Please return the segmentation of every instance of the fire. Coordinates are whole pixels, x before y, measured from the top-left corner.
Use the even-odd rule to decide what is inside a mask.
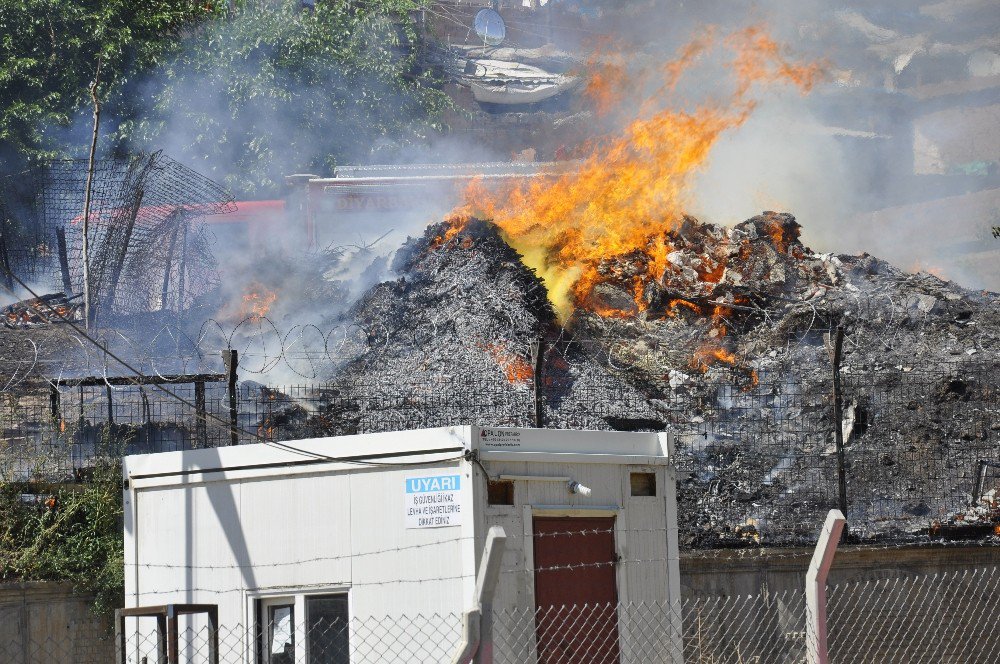
[[[242,297],[242,302],[240,308],[240,317],[243,319],[248,319],[252,321],[258,321],[266,316],[277,299],[277,294],[258,283],[253,283]]]
[[[488,343],[481,346],[492,355],[503,371],[507,379],[511,384],[524,383],[529,382],[532,378],[534,373],[530,364],[523,358],[515,354],[509,352],[500,344]]]
[[[546,283],[549,295],[561,320],[568,320],[579,305],[612,315],[587,302],[596,285],[606,279],[597,270],[603,260],[641,249],[649,258],[633,286],[638,311],[646,310],[642,286],[663,276],[671,246],[663,234],[677,225],[690,201],[692,177],[705,167],[711,150],[722,134],[745,123],[757,103],[750,95],[755,84],[787,82],[806,93],[823,76],[820,64],[796,64],[786,57],[781,46],[757,26],[718,39],[714,30],[681,48],[673,62],[630,78],[623,63],[628,59],[603,58],[586,88],[599,113],[608,113],[612,107],[638,109],[637,116],[624,119],[621,131],[597,140],[577,171],[515,182],[501,190],[488,190],[481,181],[474,181],[467,190],[463,211],[494,220],[507,240]],[[733,53],[728,69],[735,79],[735,89],[726,103],[707,102],[691,110],[670,107],[672,94],[684,74],[713,48]],[[655,92],[638,104],[619,103],[633,90],[649,89],[644,83],[656,76]],[[464,224],[463,217],[453,222],[456,234]]]
[[[706,372],[710,366],[716,362],[720,362],[734,366],[737,364],[737,357],[732,353],[721,347],[715,347],[707,346],[696,351],[691,361],[692,367],[698,369],[699,371]]]
[[[443,234],[434,238],[431,247],[436,248],[449,244],[465,227],[472,218],[470,214],[460,211],[454,211],[447,220],[448,225]],[[479,182],[482,178],[474,178],[473,184]]]
[[[608,43],[604,42],[598,45],[587,61],[587,74],[583,93],[591,102],[598,114],[606,115],[616,106],[624,95],[626,91],[621,87],[627,79],[627,70],[624,58],[618,50],[610,48]]]

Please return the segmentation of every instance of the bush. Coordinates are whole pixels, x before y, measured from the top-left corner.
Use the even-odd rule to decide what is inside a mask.
[[[41,494],[35,493],[38,488],[25,482],[2,482],[0,488],[0,579],[71,582],[77,593],[95,595],[94,612],[104,615],[123,605],[124,594],[121,461],[116,459],[101,462],[93,468],[93,474],[86,483],[58,485]]]

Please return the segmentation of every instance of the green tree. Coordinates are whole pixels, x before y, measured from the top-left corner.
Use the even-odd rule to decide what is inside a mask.
[[[124,590],[121,466],[116,460],[97,463],[92,480],[82,485],[64,485],[38,502],[26,502],[22,497],[35,489],[21,482],[0,482],[0,579],[70,581],[75,590],[95,597],[94,610],[98,613],[107,613],[122,605]]]
[[[417,35],[409,13],[417,6],[411,0],[374,0],[355,2],[339,1],[319,2],[314,12],[303,11],[295,1],[239,7],[231,16],[215,18],[181,40],[177,56],[158,69],[152,85],[152,108],[120,126],[118,138],[146,148],[161,148],[192,167],[227,184],[243,195],[271,195],[278,189],[282,175],[307,169],[323,172],[346,160],[367,161],[382,152],[425,139],[440,128],[440,117],[447,100],[433,76],[417,68]]]
[[[138,76],[176,46],[177,38],[185,28],[220,13],[210,3],[202,0],[0,0],[0,154],[7,160],[54,156],[80,151],[79,147],[66,145],[59,129],[71,123],[79,110],[89,105],[88,86],[93,77],[98,57],[102,59],[102,92],[107,95],[111,106],[122,106],[123,93]]]

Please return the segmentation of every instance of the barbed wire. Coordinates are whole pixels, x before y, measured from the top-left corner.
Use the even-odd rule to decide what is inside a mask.
[[[465,542],[486,541],[486,535],[457,537],[369,551],[329,556],[321,556],[273,562],[258,562],[241,564],[163,563],[149,562],[125,563],[126,567],[161,569],[223,570],[232,569],[266,569],[394,554]],[[764,559],[769,560],[795,559],[806,561],[813,555],[813,546],[804,544],[794,549],[750,545],[743,547],[730,547],[719,549],[685,549],[680,552],[684,558]],[[838,549],[839,554],[848,555],[931,548],[935,549],[978,548],[986,550],[1000,547],[1000,540],[945,540],[915,539],[909,542],[897,542],[881,544],[842,544]],[[549,538],[616,536],[619,545],[628,546],[630,535],[666,534],[677,530],[664,527],[650,528],[612,527],[531,533],[525,534],[509,533],[504,535],[509,542],[542,540]],[[505,571],[518,573],[595,566],[613,565],[623,560],[611,560],[597,563],[577,564],[568,566],[532,567]],[[667,562],[668,558],[650,559],[625,559],[624,562]]]
[[[227,324],[212,317],[204,321],[194,335],[182,324],[166,324],[129,335],[126,329],[111,329],[97,332],[105,346],[119,350],[148,375],[162,376],[197,372],[206,366],[221,366],[221,352],[234,349],[253,362],[241,362],[240,373],[266,378],[280,368],[280,374],[308,381],[336,375],[337,369],[353,361],[375,362],[390,344],[399,344],[409,352],[429,353],[422,339],[403,329],[394,335],[381,323],[344,322],[330,326],[325,332],[318,324],[295,324],[283,332],[272,319],[266,316],[249,316]],[[106,354],[86,344],[74,332],[45,330],[33,334],[27,329],[12,339],[23,342],[24,348],[18,348],[16,356],[3,358],[0,392],[12,392],[20,384],[50,376],[69,377],[82,374],[99,375],[112,372],[113,364]],[[560,352],[561,360],[574,365],[589,360],[597,362],[612,372],[622,372],[638,367],[672,364],[675,370],[692,370],[690,363],[669,361],[680,352],[668,341],[644,339],[641,350],[635,349],[635,340],[625,330],[596,339],[579,339],[563,329],[544,346],[547,353]],[[883,348],[893,348],[888,323],[883,330],[867,329],[867,333],[845,335],[845,343],[855,349],[865,348],[871,339]],[[510,334],[497,337],[513,347],[513,354],[527,361],[532,337]],[[428,320],[431,331],[423,335],[432,339],[439,321]],[[485,344],[492,340],[470,335],[465,340]],[[795,347],[790,340],[782,353],[790,357]],[[920,339],[921,334],[910,329],[910,339]],[[565,352],[568,348],[579,350],[584,357]],[[991,350],[975,348],[976,352],[991,354]],[[805,348],[815,344],[799,341]],[[743,356],[739,362],[746,363],[749,357]]]

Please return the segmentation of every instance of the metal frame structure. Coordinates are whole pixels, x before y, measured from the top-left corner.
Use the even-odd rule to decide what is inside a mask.
[[[180,663],[178,643],[178,615],[206,614],[208,620],[209,638],[209,648],[207,661],[211,664],[219,664],[218,606],[213,604],[167,604],[161,605],[119,609],[115,610],[115,624],[116,664],[125,664],[126,640],[125,621],[126,617],[155,617],[157,621],[157,664],[176,664]]]

